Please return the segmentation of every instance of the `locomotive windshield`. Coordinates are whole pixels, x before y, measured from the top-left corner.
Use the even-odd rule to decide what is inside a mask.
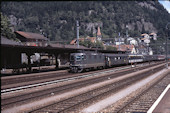
[[[80,61],[81,60],[81,56],[77,55],[78,56],[75,56],[76,61]]]

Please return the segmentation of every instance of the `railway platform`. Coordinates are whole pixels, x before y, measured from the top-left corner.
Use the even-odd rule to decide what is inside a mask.
[[[170,84],[169,84],[159,97],[151,107],[148,111],[147,113],[170,113]]]

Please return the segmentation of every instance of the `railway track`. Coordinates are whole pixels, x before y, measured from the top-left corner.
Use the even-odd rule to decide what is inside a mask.
[[[77,112],[81,112],[78,110],[82,108],[80,107],[84,107],[92,103],[100,100],[107,97],[120,90],[127,87],[128,86],[141,80],[159,71],[163,68],[164,68],[162,65],[161,67],[157,67],[152,70],[154,71],[147,71],[143,73],[138,74],[138,76],[134,76],[130,77],[125,80],[124,79],[110,84],[104,86],[90,91],[84,93],[67,99],[60,101],[44,107],[39,108],[35,110],[30,111],[28,111],[32,113],[43,112]]]
[[[62,70],[58,71],[47,72],[39,73],[35,73],[23,75],[19,75],[9,76],[5,77],[7,76],[1,77],[1,85],[3,86],[11,84],[21,83],[30,81],[41,80],[45,79],[54,78],[57,76],[58,78],[58,76],[62,76],[66,74],[68,74],[68,70],[63,70],[61,71]]]
[[[47,90],[43,90],[36,92],[38,91],[35,91],[30,94],[31,93],[25,94],[24,94],[13,97],[3,99],[2,97],[1,101],[1,106],[5,108],[6,107],[10,106],[14,104],[18,104],[25,103],[24,101],[30,101],[35,98],[36,99],[40,98],[38,99],[44,98],[52,95],[51,94],[51,93],[56,94],[63,93],[67,91],[70,91],[74,89],[83,87],[89,85],[96,83],[97,83],[107,80],[108,78],[111,79],[115,78],[119,76],[122,76],[128,73],[132,73],[135,71],[132,69],[127,70],[120,72],[114,73],[114,75],[110,74],[112,75],[108,74],[107,76],[101,76],[101,77],[99,76],[98,78],[94,78],[89,80],[84,80],[77,82],[69,84],[66,84],[66,85],[53,88],[45,89]],[[141,67],[135,68],[135,69],[139,70],[148,68],[150,66],[154,66],[157,64],[152,64],[154,65],[149,65],[145,67]],[[78,76],[81,78],[82,78],[82,76]],[[107,70],[106,73],[108,72]],[[73,77],[72,79],[74,79]]]
[[[89,74],[93,74],[105,71],[109,70],[111,69],[107,69],[105,70],[100,70],[96,72],[97,71],[91,72],[87,72],[86,74],[82,73],[78,74],[71,74],[66,72],[68,71],[57,71],[53,72],[39,73],[29,75],[6,77],[2,77],[1,80],[1,93],[9,92],[12,91],[16,90],[29,88],[39,86],[45,85],[58,82],[63,80],[60,79],[64,79],[67,80],[67,78],[71,78],[69,79],[76,77],[74,78],[79,78],[79,76],[83,76],[86,75],[88,76]],[[123,67],[125,70],[127,66],[123,66]],[[119,70],[119,66],[118,68],[115,68],[115,70]]]
[[[37,73],[33,74],[21,75],[6,77],[2,77],[1,80],[1,90],[3,89],[12,88],[25,85],[39,83],[37,82],[42,82],[49,81],[53,79],[59,79],[63,77],[65,75],[69,73],[65,70],[66,71],[57,71],[51,72]]]
[[[107,76],[103,76],[85,81],[81,81],[70,84],[65,85],[60,87],[54,88],[49,89],[36,92],[37,91],[30,93],[32,94],[27,94],[19,95],[14,97],[3,99],[1,99],[1,108],[7,108],[14,105],[17,105],[30,102],[36,99],[41,99],[46,97],[51,96],[51,94],[55,95],[66,92],[70,91],[74,89],[83,87],[89,85],[96,83],[98,83],[108,79],[108,78],[111,79],[116,78],[114,77],[122,76],[128,73],[133,73],[134,71],[134,69],[131,70],[129,68],[128,72],[126,69],[126,71],[118,72],[113,75],[109,75],[109,73]],[[153,64],[145,67],[141,67],[135,68],[135,70],[141,70],[143,68],[145,69],[151,66],[157,65],[158,64]],[[92,93],[96,93],[96,94],[98,93],[94,92]],[[90,95],[92,94],[87,94]]]
[[[168,85],[169,83],[170,85],[170,71],[160,79],[152,85],[144,90],[143,92],[139,94],[134,98],[130,99],[125,105],[120,108],[116,108],[118,109],[113,112],[122,113],[128,113],[137,112],[141,112],[143,113],[148,111],[149,109],[157,99],[164,90]]]

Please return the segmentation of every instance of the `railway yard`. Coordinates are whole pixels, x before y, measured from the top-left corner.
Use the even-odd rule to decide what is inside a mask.
[[[1,61],[0,69],[1,75],[1,113],[170,113],[170,52],[169,48],[170,43],[169,18],[169,12],[165,11],[164,3],[160,1],[136,1],[132,2],[106,1],[97,2],[93,1],[87,2],[71,2],[73,1],[64,2],[60,1],[53,3],[40,2],[36,3],[27,2],[23,3],[16,2],[2,3],[3,8],[1,15]]]
[[[82,112],[86,113],[97,112],[110,112],[117,113],[115,112],[126,113],[138,112],[142,113],[147,112],[155,102],[161,94],[170,83],[170,68],[166,69],[164,61],[159,61],[155,62],[150,62],[140,63],[134,66],[129,65],[111,68],[100,70],[95,70],[87,72],[77,73],[68,73],[68,70],[61,70],[45,72],[36,73],[5,76],[1,77],[1,113],[21,113],[25,112],[36,113],[49,113],[64,112],[68,113],[73,112]],[[161,112],[165,113],[170,112],[170,108],[168,107]]]

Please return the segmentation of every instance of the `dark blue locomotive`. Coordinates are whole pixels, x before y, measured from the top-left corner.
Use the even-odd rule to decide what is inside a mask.
[[[86,52],[83,52],[79,53],[71,53],[70,58],[70,71],[75,73],[80,72],[82,72],[84,70],[98,69],[102,69],[107,67],[111,67],[117,65],[124,65],[134,63],[144,62],[156,60],[159,60],[157,55],[141,55],[123,54],[116,54],[102,53]]]
[[[70,56],[70,68],[71,72],[81,72],[85,69],[100,68],[104,68],[106,64],[105,63],[105,55],[101,53],[93,53],[89,52],[91,53],[87,52],[89,53],[72,53]]]

